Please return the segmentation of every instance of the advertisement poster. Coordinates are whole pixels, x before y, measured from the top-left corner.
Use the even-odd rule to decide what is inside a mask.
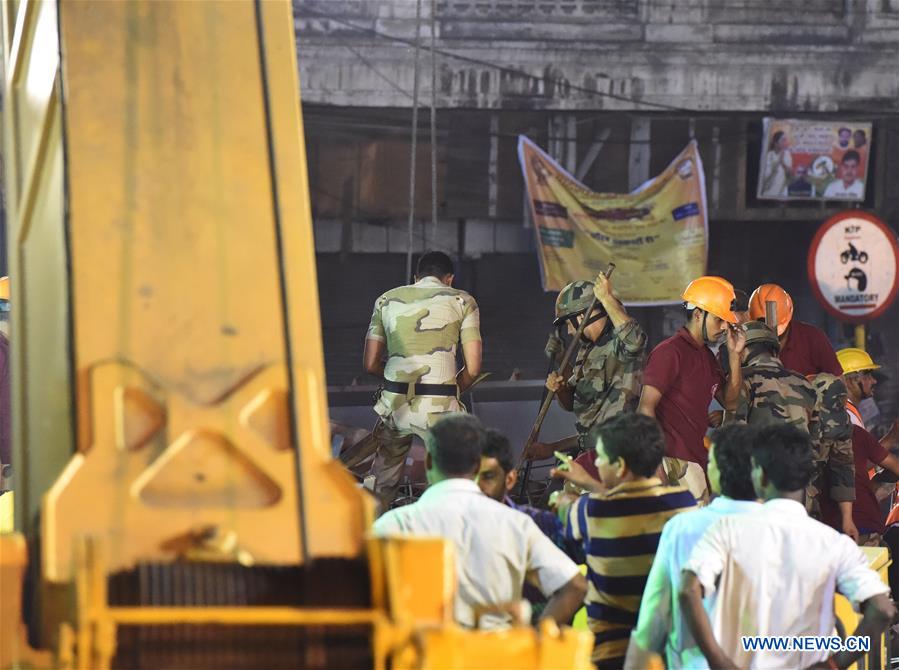
[[[815,295],[828,312],[845,322],[863,322],[879,317],[894,301],[899,283],[899,243],[894,232],[879,217],[857,210],[851,210],[833,216],[820,227],[811,244],[808,256],[808,276]]]
[[[781,200],[805,200],[864,201],[872,134],[872,123],[866,122],[801,120],[765,118],[757,194],[758,199]]]
[[[681,302],[681,293],[689,282],[705,273],[707,252],[707,211],[703,169],[696,142],[691,142],[660,175],[648,181],[631,194],[596,193],[582,185],[528,138],[521,136],[519,140],[519,157],[534,223],[544,291],[559,290],[571,281],[592,278],[610,262],[616,263],[614,282],[617,295],[629,305],[661,305]]]

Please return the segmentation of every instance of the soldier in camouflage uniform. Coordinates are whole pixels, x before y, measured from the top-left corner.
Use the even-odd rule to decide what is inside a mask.
[[[762,426],[773,423],[788,423],[809,434],[815,447],[816,472],[807,490],[806,502],[809,513],[817,518],[820,514],[817,499],[826,472],[831,498],[839,503],[844,532],[854,537],[858,534],[852,521],[852,502],[854,498],[854,464],[851,446],[851,429],[844,407],[847,390],[839,378],[823,373],[808,380],[800,374],[786,369],[778,357],[780,345],[775,331],[759,320],[745,323],[746,347],[743,353],[743,390],[737,404],[736,419],[754,426]]]
[[[365,342],[364,364],[366,371],[385,378],[373,408],[380,418],[372,433],[378,446],[371,473],[376,476],[375,491],[381,502],[382,510],[386,510],[396,494],[402,469],[414,434],[421,436],[445,413],[466,411],[458,398],[480,372],[482,347],[479,326],[479,308],[473,297],[466,292],[452,287],[454,270],[451,258],[440,252],[428,252],[419,259],[414,284],[395,288],[383,294],[376,300]],[[457,373],[456,352],[459,341],[462,345],[465,366]]]
[[[807,490],[807,507],[810,514],[816,518],[821,517],[817,496],[827,482],[830,499],[838,504],[840,511],[842,530],[858,542],[858,531],[852,519],[852,503],[855,499],[854,456],[852,446],[852,426],[846,407],[847,389],[842,378],[828,373],[819,373],[810,379],[817,395],[818,422],[812,432],[813,441],[816,447],[816,471]]]
[[[619,414],[636,411],[641,389],[641,376],[648,338],[639,323],[627,314],[622,304],[614,297],[610,280],[600,273],[595,282],[577,281],[564,287],[557,298],[555,326],[560,327],[567,323],[570,331],[576,331],[578,317],[589,318],[573,369],[550,373],[545,386],[555,393],[560,405],[565,409],[575,413],[577,435],[552,443],[535,442],[527,454],[529,458],[549,458],[554,451],[582,450],[594,446],[586,444],[586,437],[591,427]],[[584,315],[595,295],[599,303],[589,317]]]
[[[759,427],[773,423],[787,423],[800,429],[807,434],[811,434],[813,425],[817,422],[817,394],[811,383],[802,375],[785,369],[778,356],[779,346],[775,331],[761,321],[750,321],[744,325],[746,340],[742,363],[743,389],[739,398],[736,411],[737,419],[750,425]]]

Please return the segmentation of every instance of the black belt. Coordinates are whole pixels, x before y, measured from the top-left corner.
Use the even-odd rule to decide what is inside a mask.
[[[426,384],[412,383],[412,395],[417,396],[448,396],[453,397],[457,396],[457,386],[454,384]],[[403,395],[407,395],[410,390],[410,384],[406,383],[389,380],[384,380],[383,387],[386,391]]]

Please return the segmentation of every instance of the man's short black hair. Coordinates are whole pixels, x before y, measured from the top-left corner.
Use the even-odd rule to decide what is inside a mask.
[[[494,429],[488,429],[486,432],[486,439],[482,454],[483,457],[496,459],[504,473],[507,474],[514,468],[515,462],[510,442],[506,436]]]
[[[717,429],[711,436],[711,441],[714,448],[714,457],[720,476],[721,494],[736,500],[753,500],[757,498],[751,479],[751,459],[755,429],[743,424],[730,424]]]
[[[732,311],[739,312],[744,312],[749,311],[749,295],[745,292],[739,289],[734,289],[735,298],[734,301],[734,307]]]
[[[847,127],[840,127],[838,131],[838,135],[843,133],[847,133],[852,134],[852,131]]]
[[[759,466],[776,489],[783,492],[797,491],[805,488],[810,482],[815,469],[811,441],[808,434],[788,424],[776,424],[763,427],[757,430],[753,439],[752,459]]]
[[[853,150],[847,150],[840,160],[841,164],[846,162],[853,159],[856,163],[860,164],[860,155],[857,151]]]
[[[486,440],[486,432],[478,418],[469,414],[451,413],[438,420],[428,432],[426,443],[435,467],[444,475],[450,477],[472,476],[479,470],[481,456]]]
[[[591,428],[588,438],[590,446],[595,446],[598,438],[602,440],[604,450],[611,463],[621,458],[633,473],[641,477],[650,477],[654,475],[662,461],[665,451],[665,439],[659,423],[653,418],[638,414],[621,414]]]
[[[431,276],[441,279],[446,276],[454,274],[454,264],[448,255],[439,251],[427,251],[418,260],[416,271],[416,276],[420,279],[424,277]]]

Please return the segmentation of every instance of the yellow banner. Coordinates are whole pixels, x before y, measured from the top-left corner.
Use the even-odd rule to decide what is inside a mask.
[[[707,210],[703,169],[696,142],[692,141],[661,174],[645,183],[631,194],[595,193],[577,181],[528,138],[519,136],[519,154],[535,228],[544,291],[558,290],[571,281],[592,278],[610,262],[617,264],[614,280],[616,292],[625,303],[633,305],[658,305],[681,302],[681,292],[691,280],[705,274],[707,251]]]

